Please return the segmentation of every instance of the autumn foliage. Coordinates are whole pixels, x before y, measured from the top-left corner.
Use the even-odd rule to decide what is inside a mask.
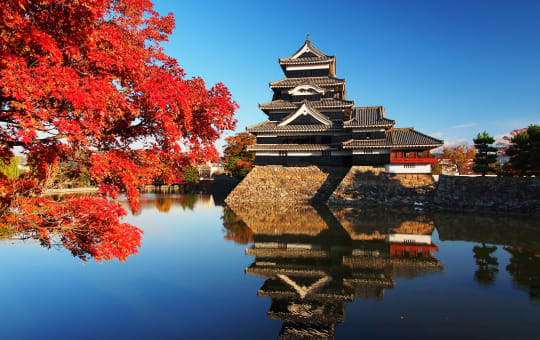
[[[445,147],[443,150],[442,162],[446,162],[456,167],[457,172],[461,175],[470,174],[472,173],[472,168],[474,164],[474,159],[477,152],[475,148],[471,146],[465,145],[459,145],[454,147]]]
[[[10,228],[36,237],[46,244],[54,236],[77,256],[85,258],[84,254],[103,260],[114,258],[125,259],[126,254],[135,252],[140,242],[140,229],[119,222],[125,211],[119,206],[103,198],[73,198],[58,202],[40,196],[44,187],[49,183],[62,162],[69,161],[88,172],[93,182],[98,184],[103,197],[113,197],[125,190],[132,205],[136,206],[139,197],[137,187],[159,177],[168,182],[182,178],[182,167],[218,158],[214,144],[224,130],[234,129],[233,115],[237,107],[226,87],[220,83],[208,89],[201,78],[188,79],[176,60],[164,54],[161,43],[167,40],[174,27],[174,15],[159,16],[149,0],[84,0],[76,1],[54,0],[6,0],[0,5],[0,160],[8,165],[17,147],[26,158],[30,171],[14,180],[0,174],[0,228]]]
[[[239,178],[244,178],[253,167],[253,161],[255,157],[255,153],[247,150],[248,146],[255,144],[256,140],[255,136],[246,132],[241,132],[225,139],[226,145],[224,150],[223,161],[225,165],[225,170],[233,176]]]

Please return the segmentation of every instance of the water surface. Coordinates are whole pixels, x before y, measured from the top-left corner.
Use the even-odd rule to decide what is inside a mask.
[[[495,339],[514,337],[536,337],[540,330],[540,227],[535,219],[496,216],[440,214],[344,209],[330,210],[324,207],[242,206],[229,208],[217,205],[209,195],[143,194],[139,211],[126,217],[126,221],[144,230],[139,254],[128,256],[126,261],[84,262],[63,248],[44,249],[35,241],[0,240],[0,258],[2,302],[0,338],[148,338],[165,337],[184,338],[275,339],[279,336],[334,336],[338,339],[375,338],[417,339],[421,337]]]

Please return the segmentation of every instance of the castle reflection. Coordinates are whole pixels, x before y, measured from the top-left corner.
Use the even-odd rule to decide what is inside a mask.
[[[386,289],[396,288],[396,277],[411,278],[443,270],[443,264],[431,254],[439,248],[430,240],[435,227],[433,221],[423,216],[391,215],[373,215],[349,209],[340,209],[332,211],[325,207],[301,206],[270,206],[244,205],[231,208],[253,233],[253,246],[246,250],[246,254],[255,258],[253,263],[244,271],[248,274],[258,276],[266,280],[258,292],[258,296],[271,298],[272,303],[267,316],[283,322],[279,338],[333,338],[336,324],[345,322],[345,305],[356,298],[371,299],[383,299]]]

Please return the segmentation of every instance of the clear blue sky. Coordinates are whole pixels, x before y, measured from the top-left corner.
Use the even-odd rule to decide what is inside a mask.
[[[451,143],[466,142],[470,144],[477,133],[486,130],[492,135],[501,135],[533,123],[540,124],[540,1],[293,1],[189,1],[155,0],[155,7],[162,15],[173,11],[176,21],[176,28],[165,47],[168,54],[176,58],[190,76],[200,76],[210,85],[220,81],[227,85],[239,106],[237,131],[244,131],[245,127],[265,120],[267,116],[258,109],[258,104],[270,101],[272,93],[267,83],[284,78],[277,58],[289,56],[301,47],[308,32],[313,44],[328,55],[337,55],[337,77],[345,78],[348,98],[355,101],[356,106],[385,105],[387,117],[396,120],[396,127],[414,126],[418,130]]]

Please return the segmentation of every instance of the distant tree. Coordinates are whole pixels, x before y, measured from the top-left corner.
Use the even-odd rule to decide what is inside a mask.
[[[447,161],[451,164],[456,166],[457,170],[460,175],[468,174],[472,173],[472,166],[476,151],[473,147],[464,144],[454,147],[445,147],[443,150],[443,161]]]
[[[225,166],[225,171],[235,177],[240,179],[246,176],[253,167],[253,161],[255,157],[255,153],[247,150],[247,146],[255,144],[256,137],[246,132],[242,132],[225,139],[227,143],[224,150],[223,163]]]
[[[515,173],[519,173],[523,175],[536,175],[540,174],[540,126],[532,124],[526,129],[515,130],[511,132],[510,137],[504,138],[509,141],[510,145],[506,151],[506,153],[510,158],[510,167]]]
[[[183,172],[183,179],[185,182],[194,183],[199,183],[200,176],[196,168],[192,167],[185,167],[182,172]]]
[[[481,173],[483,177],[487,173],[491,172],[495,173],[496,171],[495,167],[491,166],[495,164],[497,160],[497,148],[491,145],[496,141],[485,131],[482,134],[478,133],[477,138],[473,139],[477,152],[474,159],[474,165],[472,169],[474,172]]]
[[[481,247],[477,246],[473,248],[474,257],[478,268],[474,275],[475,279],[481,286],[488,287],[492,285],[495,281],[496,276],[498,272],[498,262],[497,258],[492,256],[491,254],[496,251],[497,247],[493,246],[487,246],[483,243]]]
[[[224,151],[223,159],[223,163],[227,164],[230,159],[234,157],[244,161],[252,162],[256,154],[253,152],[247,151],[247,147],[251,145],[255,144],[256,140],[255,136],[246,132],[241,132],[232,136],[225,138],[226,143]]]
[[[225,166],[225,171],[230,174],[234,177],[240,179],[244,178],[250,171],[253,167],[253,163],[251,162],[242,160],[238,157],[232,157],[234,158],[230,158],[228,162]]]
[[[443,170],[442,165],[439,163],[434,163],[436,164],[432,164],[431,169],[431,173],[434,175],[438,175],[442,174]]]

